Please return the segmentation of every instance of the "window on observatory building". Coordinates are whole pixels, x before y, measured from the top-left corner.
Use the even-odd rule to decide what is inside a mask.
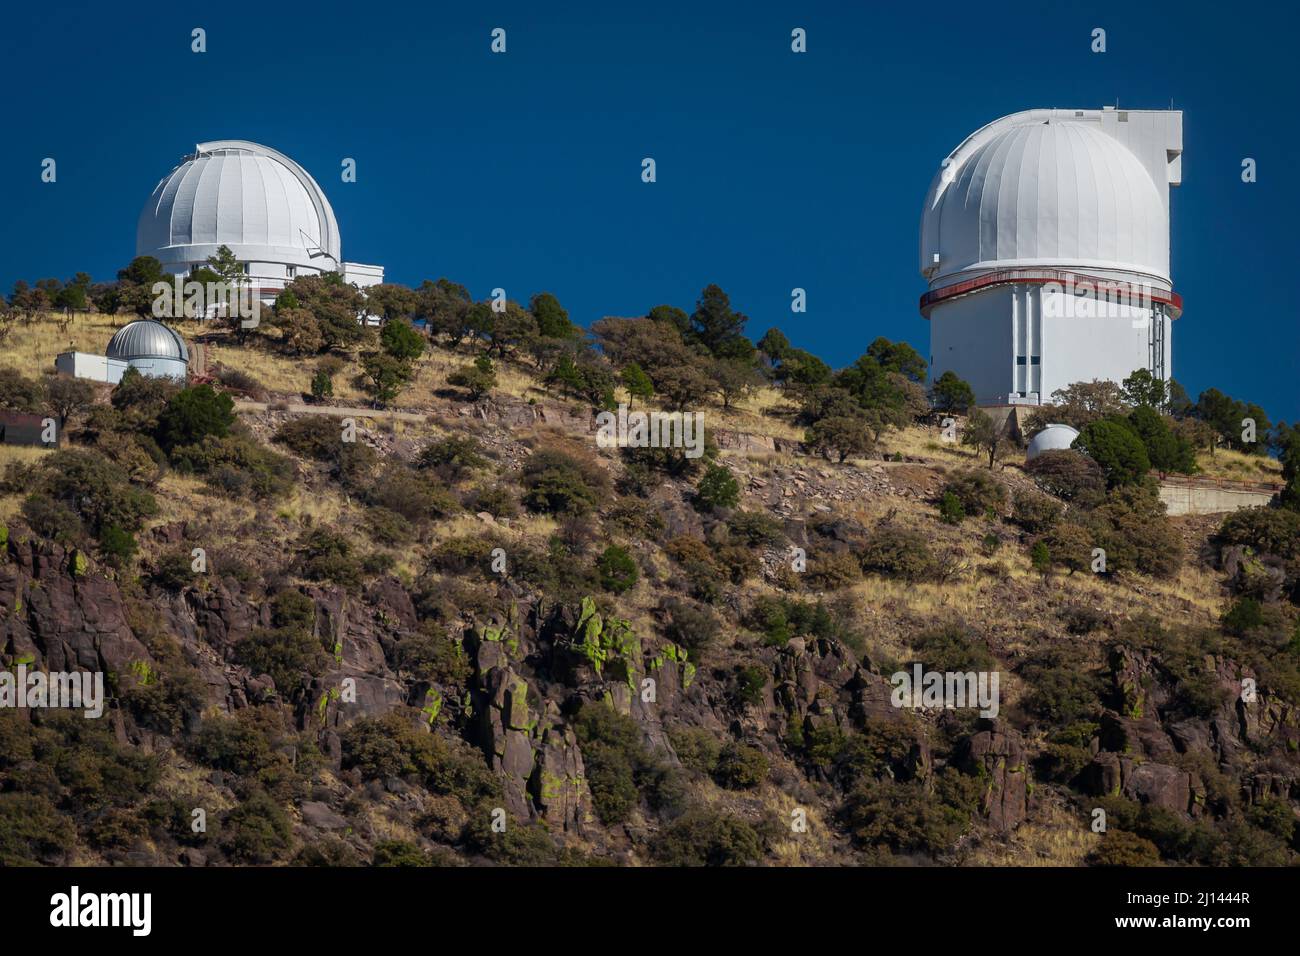
[[[296,266],[290,265],[286,267],[286,274],[287,278],[292,279],[296,277]]]
[[[1030,359],[1030,365],[1039,365],[1041,362],[1041,356],[1032,356]]]
[[[1018,356],[1016,360],[1017,365],[1022,366],[1026,365],[1026,356]]]

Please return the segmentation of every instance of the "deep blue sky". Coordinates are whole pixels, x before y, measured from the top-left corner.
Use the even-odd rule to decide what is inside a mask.
[[[0,167],[0,286],[83,270],[107,280],[133,256],[135,221],[154,184],[198,141],[245,137],[295,157],[321,183],[337,212],[347,259],[384,264],[391,282],[449,276],[481,298],[497,285],[522,302],[539,290],[552,290],[583,325],[605,315],[638,315],[662,301],[690,309],[704,284],[717,281],[748,316],[754,339],[771,324],[837,366],[853,360],[876,335],[906,339],[928,353],[928,327],[918,314],[917,231],[922,201],[936,165],[967,133],[1006,113],[1033,107],[1179,107],[1185,111],[1184,185],[1173,191],[1173,275],[1187,307],[1174,332],[1174,373],[1193,395],[1209,385],[1263,405],[1275,418],[1300,419],[1300,342],[1293,291],[1300,190],[1295,181],[1296,8],[1197,8],[1196,4],[666,3],[644,4],[298,4],[243,3],[139,5],[8,4],[0,37],[0,86],[9,101]],[[1243,185],[1239,165],[1246,155],[1258,160],[1259,182]],[[790,289],[808,289],[808,314],[790,314]],[[507,54],[489,54],[489,31],[508,30]],[[790,53],[790,30],[807,28],[809,53]],[[190,53],[190,29],[207,29],[208,53]],[[1090,53],[1090,31],[1108,29],[1108,53]],[[342,157],[358,160],[358,182],[340,183]],[[658,183],[639,181],[644,156],[657,159]],[[40,162],[57,159],[58,183],[40,183]]]

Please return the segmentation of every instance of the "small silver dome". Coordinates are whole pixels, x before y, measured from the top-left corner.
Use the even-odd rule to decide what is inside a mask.
[[[188,352],[183,339],[177,332],[157,321],[145,319],[131,322],[117,331],[108,343],[106,357],[125,361],[148,358],[159,359],[176,359],[184,363],[188,363]]]

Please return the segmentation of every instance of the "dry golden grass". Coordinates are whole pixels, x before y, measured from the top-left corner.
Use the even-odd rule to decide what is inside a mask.
[[[1093,832],[1073,813],[1059,802],[1051,801],[1039,807],[1034,817],[1023,824],[1010,835],[1002,839],[991,839],[976,846],[961,859],[963,866],[1079,866],[1102,838]]]
[[[1213,478],[1222,478],[1236,480],[1281,482],[1281,463],[1268,455],[1249,455],[1229,449],[1217,449],[1213,455],[1206,451],[1197,453],[1197,462],[1202,476]]]
[[[54,361],[57,353],[72,350],[102,355],[109,340],[117,329],[131,320],[130,316],[107,316],[96,313],[80,314],[74,315],[67,323],[66,332],[60,327],[64,316],[47,314],[38,317],[31,323],[16,322],[0,347],[0,365],[16,368],[25,374],[55,372]]]

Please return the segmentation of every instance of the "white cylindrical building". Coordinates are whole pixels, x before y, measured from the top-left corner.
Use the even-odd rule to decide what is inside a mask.
[[[336,271],[361,288],[383,282],[383,267],[342,261],[339,228],[332,207],[316,181],[297,163],[275,150],[246,140],[203,142],[158,184],[140,215],[137,227],[136,254],[157,257],[166,271],[180,276],[205,265],[223,244],[231,249],[260,297],[270,299],[297,276]]]
[[[1075,382],[1099,379],[1119,382],[1142,367],[1163,380],[1172,375],[1171,329],[1182,302],[1173,290],[1169,264],[1169,186],[1181,183],[1182,113],[1177,111],[1105,110],[1034,109],[1001,118],[971,135],[941,163],[927,197],[921,224],[920,269],[930,285],[919,306],[931,325],[930,374],[952,371],[971,384],[980,406],[1050,403],[1052,392]]]

